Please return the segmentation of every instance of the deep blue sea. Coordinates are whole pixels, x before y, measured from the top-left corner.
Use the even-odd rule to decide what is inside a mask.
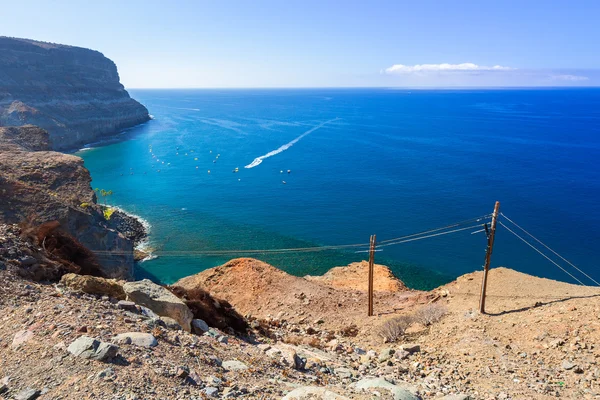
[[[382,241],[492,213],[495,200],[501,201],[501,211],[599,281],[597,251],[600,240],[600,89],[479,90],[304,89],[254,90],[130,90],[131,96],[147,106],[154,119],[121,135],[121,141],[79,152],[92,175],[93,186],[115,192],[108,202],[142,217],[151,225],[150,244],[158,258],[139,264],[137,273],[167,283],[243,255],[236,250],[297,248],[368,243],[371,233]],[[385,247],[376,253],[375,262],[389,265],[410,287],[431,288],[482,267],[486,244],[485,234],[476,227],[459,232]],[[323,251],[250,254],[296,275],[320,274],[332,267],[367,258],[366,246]],[[569,281],[573,279],[499,226],[491,266],[505,266],[534,275]],[[215,255],[197,254],[209,251],[222,252]]]

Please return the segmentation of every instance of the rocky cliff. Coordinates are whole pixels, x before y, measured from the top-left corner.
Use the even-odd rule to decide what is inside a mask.
[[[104,276],[130,279],[133,275],[133,241],[128,239],[118,232],[113,221],[105,219],[101,206],[96,204],[96,197],[90,185],[91,179],[89,172],[84,166],[81,158],[48,150],[49,137],[46,131],[34,126],[0,128],[0,223],[27,223],[34,226],[51,221],[58,221],[63,229],[96,254]]]
[[[112,61],[99,52],[82,48],[23,39],[0,37],[0,126],[20,126],[30,124],[39,126],[49,131],[51,148],[55,150],[64,150],[73,149],[84,144],[99,140],[125,129],[149,120],[148,109],[131,98],[120,82],[116,66]]]

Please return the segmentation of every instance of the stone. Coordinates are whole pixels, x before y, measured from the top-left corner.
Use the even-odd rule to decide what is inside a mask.
[[[123,300],[119,300],[117,304],[117,306],[119,309],[128,310],[126,311],[136,312],[137,310],[136,304],[134,302],[130,301]]]
[[[39,397],[41,393],[41,391],[34,389],[28,388],[21,391],[15,395],[14,399],[17,400],[33,400]]]
[[[116,376],[115,371],[111,368],[109,367],[99,372],[96,376],[98,379],[109,380],[115,377]]]
[[[271,349],[271,346],[268,344],[261,344],[257,345],[257,348],[263,352],[266,352]]]
[[[191,371],[186,379],[186,382],[192,385],[197,386],[201,385],[202,383],[202,379],[200,375],[195,371]]]
[[[420,345],[416,344],[402,344],[401,346],[400,344],[400,349],[409,353],[415,353],[420,352]]]
[[[265,352],[267,356],[271,357],[272,358],[280,357],[282,355],[282,351],[280,349],[274,348],[270,348]]]
[[[244,370],[248,369],[248,366],[242,362],[237,360],[226,360],[228,361],[223,361],[222,366],[225,370],[230,371]]]
[[[119,349],[119,347],[112,344],[106,343],[87,336],[81,336],[68,346],[67,351],[74,355],[82,358],[91,359],[99,361],[107,361],[115,357]]]
[[[164,322],[166,327],[173,330],[182,330],[182,328],[180,324],[177,321],[172,318],[168,317],[160,317],[159,319]]]
[[[113,338],[113,342],[121,344],[131,344],[140,347],[150,348],[158,345],[158,341],[153,335],[148,333],[134,332],[129,332],[127,333],[119,334]]]
[[[96,295],[105,295],[117,299],[125,299],[125,293],[122,286],[114,279],[108,279],[87,275],[79,275],[72,273],[62,275],[61,283],[73,290]]]
[[[218,397],[219,390],[215,387],[207,387],[202,390],[202,391],[206,396],[211,397]]]
[[[193,318],[192,323],[193,332],[200,335],[209,330],[209,327],[207,323],[201,319],[194,319]]]
[[[34,265],[35,264],[39,261],[38,260],[31,256],[24,256],[18,260],[21,266],[25,267]]]
[[[352,370],[351,370],[348,368],[343,367],[339,367],[334,369],[334,373],[335,375],[340,377],[341,378],[351,378],[353,374]]]
[[[160,316],[154,312],[149,308],[144,306],[138,306],[139,308],[140,313],[145,317],[155,320],[160,320]]]
[[[191,323],[193,319],[193,315],[191,311],[184,302],[167,289],[154,283],[147,279],[135,282],[129,282],[123,285],[123,289],[127,295],[127,299],[136,303],[147,307],[160,316],[170,317],[177,321],[185,331],[191,332]]]
[[[570,370],[574,368],[575,368],[576,365],[572,363],[567,360],[563,360],[562,365],[561,363],[562,368],[566,370]]]
[[[282,400],[308,400],[312,399],[331,400],[350,400],[349,398],[339,395],[333,392],[322,387],[305,386],[296,388],[283,397]]]
[[[184,379],[188,377],[189,373],[189,368],[188,368],[184,366],[178,366],[176,370],[175,375],[180,378]]]
[[[452,394],[454,395],[449,395],[445,396],[438,400],[472,400],[474,399],[470,396],[465,394]]]
[[[6,392],[8,391],[8,386],[6,384],[0,383],[0,395],[1,395]]]
[[[391,348],[387,348],[383,350],[382,350],[378,358],[379,363],[382,363],[387,361],[391,359],[395,352],[395,350]]]
[[[217,341],[220,343],[227,344],[228,342],[228,337],[223,335],[221,335],[217,337]]]
[[[302,358],[298,356],[296,352],[292,350],[290,350],[282,352],[282,357],[285,363],[286,364],[297,370],[303,370],[305,367],[307,362],[306,358]]]
[[[32,339],[34,337],[34,333],[28,330],[23,330],[16,333],[13,338],[12,345],[11,345],[13,349],[17,349],[16,348]]]
[[[385,389],[390,391],[394,400],[419,400],[419,397],[418,397],[410,391],[393,384],[384,378],[364,378],[354,384],[355,389],[361,389],[365,390],[370,389]]]

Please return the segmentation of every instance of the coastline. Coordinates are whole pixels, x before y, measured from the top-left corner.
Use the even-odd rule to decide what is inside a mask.
[[[109,219],[114,228],[125,237],[133,242],[134,246],[134,260],[137,262],[142,262],[156,258],[158,257],[152,254],[153,250],[148,239],[151,228],[150,222],[140,216],[126,210],[118,206],[106,205],[101,205],[101,207],[108,208],[114,210]]]

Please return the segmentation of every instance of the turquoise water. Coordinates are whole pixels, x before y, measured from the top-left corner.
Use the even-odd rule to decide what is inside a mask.
[[[166,283],[220,264],[240,254],[197,255],[189,252],[289,248],[368,243],[370,234],[377,234],[378,242],[490,213],[496,200],[502,201],[502,211],[596,278],[600,278],[593,251],[598,241],[600,178],[600,89],[441,91],[419,91],[372,89],[284,90],[133,90],[131,95],[148,107],[155,120],[124,133],[119,142],[80,152],[92,174],[94,187],[114,190],[110,202],[145,218],[151,225],[150,242],[159,258],[141,263],[137,273]],[[476,228],[451,234],[382,248],[376,255],[376,262],[389,265],[410,287],[430,288],[481,267],[485,249],[485,235]],[[332,267],[366,258],[365,247],[337,250],[252,255],[297,275],[320,274]],[[514,238],[509,232],[499,227],[492,266],[503,265],[535,275],[564,280],[573,279]]]

